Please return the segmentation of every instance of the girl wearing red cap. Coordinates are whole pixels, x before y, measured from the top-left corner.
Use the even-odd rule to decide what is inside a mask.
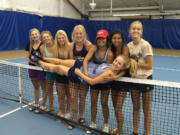
[[[113,54],[108,45],[108,32],[105,30],[99,30],[97,33],[95,46],[94,46],[90,49],[83,62],[84,73],[88,76],[88,63],[90,60],[94,62],[96,64],[109,63],[110,65],[113,61]],[[105,132],[109,132],[108,122],[109,110],[108,105],[109,87],[109,83],[105,83],[107,84],[101,84],[91,85],[90,96],[91,94],[91,122],[90,127],[92,128],[96,128],[96,122],[97,106],[98,96],[101,91],[101,100],[102,110],[104,118],[104,126],[103,131]],[[88,130],[87,133],[90,133]]]

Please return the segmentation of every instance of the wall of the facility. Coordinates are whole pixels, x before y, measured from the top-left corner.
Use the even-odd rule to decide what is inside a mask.
[[[69,39],[71,39],[71,33],[73,29],[74,26],[82,22],[79,20],[65,18],[55,17],[49,17],[47,16],[41,17],[37,15],[35,15],[24,13],[8,11],[0,11],[0,35],[1,39],[0,42],[0,51],[16,50],[20,50],[25,48],[26,43],[29,42],[29,30],[32,28],[37,28],[41,31],[45,30],[49,30],[52,34],[54,36],[57,30],[62,29],[66,31],[68,35]]]
[[[83,20],[71,19],[59,17],[51,17],[47,16],[41,17],[41,16],[24,13],[9,11],[0,11],[0,38],[1,36],[0,45],[0,50],[2,51],[13,50],[17,50],[24,49],[25,45],[29,40],[29,30],[35,27],[39,29],[40,31],[47,30],[51,31],[52,35],[54,36],[57,30],[62,29],[66,31],[70,40],[71,40],[71,34],[74,26],[78,24],[82,24],[85,26],[89,40],[94,43],[96,35],[96,32],[100,29],[107,29],[111,33],[115,29],[120,29],[123,31],[126,43],[131,40],[128,33],[129,26],[132,21],[97,21]],[[142,20],[143,26],[144,26],[143,37],[145,40],[149,41],[153,48],[172,49],[180,49],[180,20],[170,19],[156,19],[152,20]]]
[[[43,16],[50,16],[65,17],[77,19],[81,19],[81,15],[70,5],[69,4],[66,0],[63,0],[62,5],[61,4],[61,0],[1,0],[0,3],[0,9],[5,10],[21,11],[29,13],[31,13]],[[63,11],[63,14],[60,12]],[[63,8],[63,10],[60,9]]]
[[[152,46],[153,48],[172,49],[180,49],[180,20],[168,19],[170,20],[161,19],[158,19],[154,20],[144,20],[140,21],[143,23],[143,38],[149,42]],[[126,44],[127,43],[131,40],[128,33],[130,24],[133,21],[87,21],[83,22],[84,27],[85,26],[89,36],[90,39],[93,43],[95,40],[95,38],[97,30],[102,29],[107,29],[110,34],[114,29],[119,29],[123,32],[125,40]]]

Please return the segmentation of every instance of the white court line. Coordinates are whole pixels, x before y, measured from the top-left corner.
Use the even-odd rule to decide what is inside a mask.
[[[18,58],[4,59],[5,60],[12,60],[24,58],[26,57],[20,57]]]
[[[163,70],[173,71],[180,72],[180,69],[167,68],[158,67],[154,67],[154,69]]]
[[[24,108],[28,106],[29,105],[24,105],[22,106],[21,106],[8,112],[1,115],[0,114],[0,118],[2,118],[11,114]]]
[[[1,115],[0,114],[0,118],[2,118],[11,114],[24,108],[25,108],[30,105],[34,104],[34,101],[26,105],[21,106],[8,112]],[[57,92],[53,92],[53,94],[57,94]],[[38,100],[41,101],[43,99],[41,98]]]

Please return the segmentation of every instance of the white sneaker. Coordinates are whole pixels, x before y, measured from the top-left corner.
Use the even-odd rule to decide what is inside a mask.
[[[39,110],[39,104],[34,104],[35,110],[34,112],[37,113],[41,112]]]
[[[89,127],[92,128],[96,128],[96,123],[92,122],[91,123]],[[88,130],[87,129],[86,133],[89,134],[92,132]]]
[[[71,115],[70,117],[70,113],[66,113],[64,117],[64,118],[69,119],[70,119]]]
[[[104,124],[103,132],[109,133],[109,126],[106,122],[106,124]]]
[[[46,107],[44,106],[40,106],[40,109],[44,111],[46,110]]]
[[[35,108],[35,107],[31,105],[30,107],[29,105],[29,111],[33,111]]]

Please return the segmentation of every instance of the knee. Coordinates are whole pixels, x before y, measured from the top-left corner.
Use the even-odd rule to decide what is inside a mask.
[[[108,102],[105,100],[101,100],[101,103],[102,107],[108,107]]]
[[[133,104],[133,111],[138,112],[140,111],[140,105],[136,104]]]

